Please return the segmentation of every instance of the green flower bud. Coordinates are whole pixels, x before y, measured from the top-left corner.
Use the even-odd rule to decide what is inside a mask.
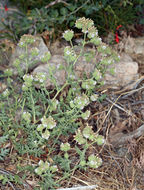
[[[105,140],[103,136],[102,135],[98,135],[95,140],[97,144],[97,145],[101,145],[104,144]]]

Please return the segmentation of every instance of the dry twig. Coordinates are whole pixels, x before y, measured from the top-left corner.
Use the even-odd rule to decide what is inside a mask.
[[[69,4],[62,0],[56,0],[52,2],[45,6],[45,8],[48,8],[58,3],[63,3],[67,5],[69,5]]]
[[[121,132],[114,135],[109,139],[110,143],[114,145],[112,146],[116,146],[124,144],[129,141],[133,139],[133,138],[137,138],[143,135],[144,135],[144,125],[141,126],[132,132],[131,132],[127,134],[125,134]]]

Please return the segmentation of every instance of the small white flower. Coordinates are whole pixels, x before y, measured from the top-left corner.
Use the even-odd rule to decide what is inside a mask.
[[[68,49],[66,52],[67,55],[70,55],[71,53]]]
[[[82,135],[86,138],[89,138],[89,135],[88,134],[84,134]]]
[[[33,81],[33,76],[31,75],[30,76],[30,77]]]
[[[44,163],[41,159],[38,164],[39,166],[43,164]]]
[[[102,46],[102,49],[106,49],[106,46]]]
[[[45,78],[45,75],[43,74],[42,73],[41,77]]]
[[[55,102],[57,106],[59,103],[59,102],[56,98]]]
[[[91,94],[91,98],[90,96],[91,101],[96,101],[98,99],[98,95],[97,94],[93,94],[92,96]]]
[[[108,60],[108,64],[112,63],[111,62],[111,60]]]
[[[90,86],[86,84],[85,88],[86,87],[87,90],[89,87]]]
[[[88,33],[88,30],[83,30],[83,31],[85,34]]]
[[[95,165],[97,163],[95,161],[91,160],[90,163],[91,165]]]
[[[38,80],[42,83],[45,81],[42,79]]]
[[[55,168],[55,171],[58,171],[58,169],[57,165],[53,165],[53,168]]]
[[[92,38],[96,36],[95,35],[93,32],[91,35]]]
[[[77,103],[80,105],[83,103],[80,101]]]
[[[9,96],[10,93],[8,89],[6,89],[3,93],[3,95],[4,97]]]
[[[37,173],[39,169],[37,168],[33,171],[35,171],[35,173]]]
[[[42,134],[42,138],[46,139],[47,141],[50,135],[50,132],[47,130],[43,133]]]
[[[61,65],[62,64],[58,64],[57,67],[57,69],[59,69]]]
[[[34,144],[37,145],[37,141],[35,139]]]
[[[47,126],[48,125],[44,123],[43,125],[46,129]]]

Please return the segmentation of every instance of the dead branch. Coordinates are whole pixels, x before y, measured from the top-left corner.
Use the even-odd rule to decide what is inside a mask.
[[[115,147],[126,143],[134,138],[137,138],[143,135],[144,135],[144,125],[141,126],[137,129],[132,132],[131,132],[127,134],[125,134],[121,132],[111,136],[109,138],[110,143],[114,146],[115,146]]]
[[[69,5],[69,4],[62,0],[56,0],[52,2],[45,6],[45,8],[48,8],[58,3],[62,3],[68,5]]]
[[[58,189],[59,190],[88,190],[93,189],[97,187],[97,185],[94,185],[90,186],[83,186],[70,188],[66,188]]]

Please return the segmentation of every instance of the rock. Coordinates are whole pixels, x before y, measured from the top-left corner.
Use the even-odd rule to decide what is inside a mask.
[[[34,39],[34,43],[33,43],[29,45],[28,46],[27,54],[28,58],[28,62],[26,64],[26,60],[22,59],[20,59],[20,66],[23,71],[25,71],[28,66],[28,70],[32,70],[33,69],[37,66],[41,64],[42,64],[41,57],[42,57],[46,54],[45,53],[49,52],[49,51],[42,38],[37,36],[25,35],[23,35],[20,40],[21,42],[26,36]],[[9,64],[13,71],[13,74],[16,75],[18,74],[18,72],[17,70],[13,65],[17,58],[18,60],[19,56],[21,56],[25,54],[26,52],[25,53],[25,48],[21,47],[18,44],[15,50],[10,59],[10,63]],[[31,52],[33,49],[37,49],[38,51],[38,55],[32,56]]]
[[[138,54],[143,54],[144,56],[144,37],[138,37],[140,38],[136,38],[134,39],[135,47],[135,53]]]
[[[111,73],[107,71],[105,75],[104,80],[106,83],[106,85],[110,85],[115,88],[118,88],[123,87],[130,83],[132,81],[138,78],[138,64],[132,60],[132,58],[126,54],[122,54],[122,55],[119,62],[109,66],[109,70],[112,66],[113,67],[115,71],[115,75],[109,74]],[[63,56],[59,55],[55,55],[49,60],[49,64],[47,64],[41,65],[34,69],[35,70],[31,73],[33,74],[42,73],[42,72],[46,74],[47,78],[46,83],[45,81],[46,88],[53,88],[54,84],[51,80],[49,76],[50,76],[50,72],[49,67],[54,69],[53,71],[55,79],[57,83],[57,85],[62,85],[65,83],[67,75],[67,69],[66,71],[67,64]],[[87,62],[85,57],[83,56],[79,58],[74,67],[74,71],[75,77],[77,80],[78,78],[82,79],[84,74],[89,78],[95,67],[96,57],[94,57],[91,61]],[[60,64],[64,68],[59,69]],[[40,85],[36,87],[40,88]]]
[[[41,65],[34,69],[35,70],[31,73],[33,74],[36,75],[34,74],[42,73],[42,72],[46,74],[47,78],[46,82],[45,83],[47,89],[54,87],[54,84],[49,77],[50,76],[49,69],[49,65],[51,69],[52,68],[55,67],[55,70],[53,71],[55,79],[56,79],[57,85],[62,85],[65,83],[67,76],[67,71],[66,66],[67,68],[67,63],[65,59],[64,60],[64,56],[60,55],[53,55],[49,61],[49,64]],[[86,57],[84,56],[79,57],[79,58],[74,66],[74,74],[75,79],[79,79],[78,78],[82,79],[84,74],[89,78],[90,77],[90,73],[94,70],[95,66],[95,63],[97,59],[96,56],[88,62],[86,61]],[[78,54],[80,50],[78,49],[76,49],[77,54]],[[87,51],[94,51],[91,49],[87,49]],[[63,68],[59,69],[60,64]],[[37,85],[38,89],[39,88],[41,87]]]
[[[85,73],[88,78],[89,78],[92,71],[94,71],[95,65],[95,58],[94,58],[89,62],[87,62],[85,57],[83,56],[79,58],[74,67],[74,72],[76,76],[76,78],[81,78],[81,80],[83,76]]]
[[[111,85],[113,87],[123,87],[127,85],[134,80],[138,79],[139,75],[138,74],[138,66],[137,62],[134,62],[131,57],[125,54],[122,54],[120,61],[110,66],[110,67],[114,68],[115,72],[114,75],[113,75],[108,72],[105,74],[104,81],[105,81],[107,85]]]
[[[48,44],[48,47],[52,55],[63,55],[65,46],[69,44],[67,44],[62,41],[61,43],[60,40],[56,40],[56,41],[50,44]]]
[[[46,74],[47,79],[46,79],[45,83],[45,87],[49,89],[49,88],[53,88],[54,86],[54,82],[51,81],[50,76],[50,69],[53,69],[54,77],[57,83],[57,85],[63,85],[65,83],[66,77],[66,73],[65,69],[64,69],[66,67],[66,63],[63,57],[64,56],[58,55],[53,55],[48,64],[40,65],[36,68],[34,70],[32,73],[34,75],[39,73],[43,73]],[[59,69],[60,65],[64,68],[62,69]],[[40,88],[40,86],[38,85],[35,87]]]
[[[135,53],[136,54],[144,54],[144,37],[132,38],[129,36],[128,37],[125,44],[124,49],[126,53],[131,54]]]

